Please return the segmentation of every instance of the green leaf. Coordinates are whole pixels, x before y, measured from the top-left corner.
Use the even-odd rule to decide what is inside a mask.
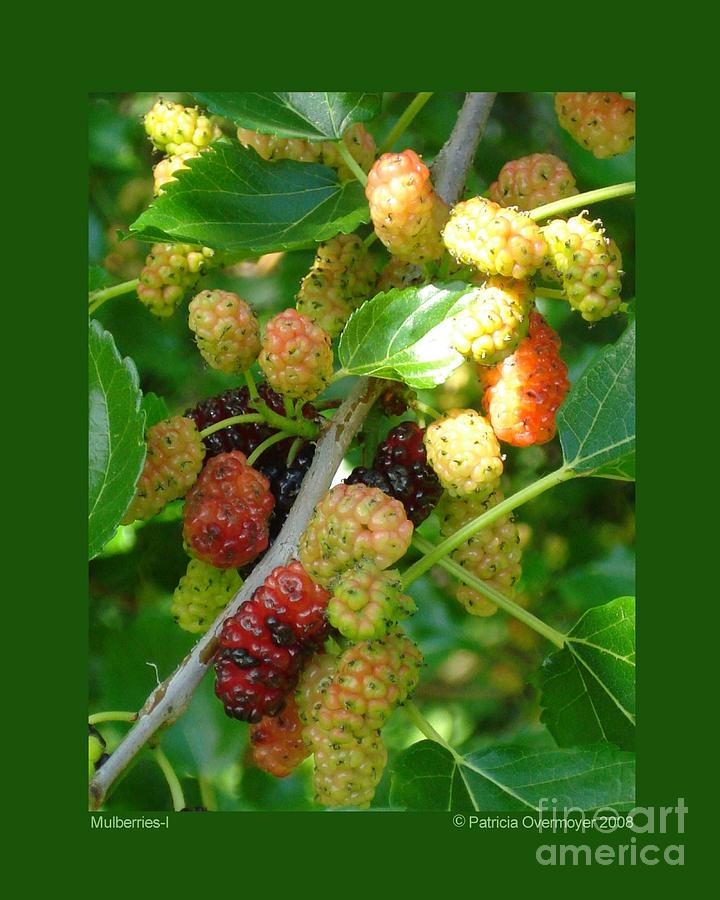
[[[253,151],[221,141],[189,162],[189,168],[176,173],[176,178],[131,227],[134,236],[142,240],[197,243],[219,250],[246,251],[253,254],[308,248],[341,232],[349,233],[362,223],[369,221],[369,211],[362,186],[356,181],[340,184],[334,171],[324,166],[287,160],[266,163]]]
[[[212,112],[230,119],[237,125],[260,132],[291,138],[299,138],[309,140],[338,140],[353,123],[368,121],[380,112],[382,93],[314,92],[192,92],[194,97]]]
[[[92,320],[89,335],[89,557],[94,558],[113,535],[133,496],[135,486],[143,466],[145,455],[144,429],[145,415],[142,410],[137,371],[132,360],[120,357],[111,334],[103,329],[97,321]]]
[[[587,611],[568,635],[565,648],[549,656],[542,665],[541,676],[543,715],[542,719],[559,745],[563,747],[599,740],[611,742],[626,750],[633,749],[635,734],[635,602],[633,597],[622,597]]]
[[[142,409],[144,410],[146,418],[145,425],[146,430],[159,422],[169,418],[169,411],[166,402],[163,398],[152,392],[143,393],[142,402]]]
[[[110,286],[113,282],[113,278],[101,265],[91,265],[88,269],[88,293]]]
[[[416,389],[430,388],[443,382],[464,361],[462,356],[449,345],[450,318],[466,304],[477,288],[460,281],[446,284],[432,284],[400,290],[396,289],[375,296],[352,315],[341,336],[338,350],[341,366],[352,375],[369,375],[401,381]]]
[[[615,345],[607,347],[589,366],[575,385],[558,413],[557,422],[566,466],[581,475],[591,475],[623,480],[633,480],[635,469],[635,325],[633,320]]]
[[[620,812],[634,807],[634,756],[605,743],[581,748],[531,751],[518,747],[504,746],[456,758],[440,745],[432,741],[422,741],[413,745],[401,754],[394,769],[390,796],[392,805],[410,810],[479,811],[532,813],[539,810],[540,801],[555,798],[557,807],[574,807],[589,812],[609,806]]]

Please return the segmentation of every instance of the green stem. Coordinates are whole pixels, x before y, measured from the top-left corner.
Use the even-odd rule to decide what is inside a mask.
[[[255,414],[244,414],[228,418],[208,426],[199,433],[201,440],[224,428],[239,424],[250,423],[257,423],[265,421],[261,414],[257,413]]]
[[[473,589],[477,590],[506,612],[525,624],[560,648],[564,646],[565,639],[563,635],[505,596],[485,582],[473,575],[457,563],[449,559],[445,558],[438,561],[438,565]],[[434,545],[429,541],[416,534],[413,538],[413,544],[420,552],[427,554],[433,551]]]
[[[511,496],[469,522],[407,569],[403,575],[403,584],[406,589],[415,580],[481,530],[511,511],[560,483],[574,477],[574,473],[570,470],[561,467]]]
[[[442,417],[442,414],[429,405],[417,399],[409,403],[410,407],[429,416],[433,419],[437,419]]]
[[[199,775],[198,780],[199,787],[202,804],[207,810],[212,812],[217,810],[217,803],[215,793],[211,779],[203,775]]]
[[[254,407],[269,424],[280,431],[284,431],[286,437],[289,435],[298,435],[313,440],[319,435],[319,428],[317,424],[307,419],[294,419],[279,414],[270,409],[264,401],[256,397],[253,401]]]
[[[329,384],[333,384],[337,381],[349,376],[350,374],[345,369],[341,368],[334,373],[330,379]]]
[[[252,372],[248,369],[243,372],[243,373],[248,389],[250,397],[254,400],[257,400],[259,395]]]
[[[560,289],[542,288],[536,288],[534,292],[535,296],[541,298],[567,301],[567,296],[564,291]]]
[[[139,284],[139,279],[137,278],[110,287],[89,293],[89,313],[92,314],[106,301],[115,297],[134,291]]]
[[[175,812],[181,811],[186,805],[183,790],[180,782],[169,760],[160,747],[156,747],[152,752],[155,760],[163,773],[169,787]]]
[[[94,725],[106,722],[123,722],[132,723],[137,720],[137,713],[129,711],[104,711],[93,714],[88,717],[88,724]]]
[[[374,243],[377,238],[377,234],[375,231],[371,231],[363,241],[363,248],[367,249]]]
[[[289,397],[285,396],[283,397],[284,403],[285,413],[288,418],[292,418],[295,414],[295,409],[294,405],[292,401]]]
[[[338,147],[341,155],[348,166],[356,178],[363,186],[367,186],[367,175],[352,156],[344,141],[340,140],[338,143]]]
[[[247,459],[247,464],[252,467],[256,461],[267,449],[280,441],[287,439],[289,435],[285,432],[281,431],[271,436],[261,443],[250,455]]]
[[[403,708],[404,712],[417,729],[429,739],[439,744],[447,750],[458,764],[462,764],[462,758],[457,752],[439,733],[427,720],[413,702],[407,702]]]
[[[543,205],[528,212],[528,216],[536,221],[563,214],[567,212],[590,204],[635,194],[636,185],[634,181],[614,185],[579,194]]]
[[[288,468],[292,465],[298,453],[300,448],[304,442],[304,438],[297,437],[293,442],[288,453],[286,464]]]
[[[403,112],[383,142],[379,150],[380,154],[390,151],[397,140],[405,131],[420,111],[432,96],[434,92],[419,92]]]

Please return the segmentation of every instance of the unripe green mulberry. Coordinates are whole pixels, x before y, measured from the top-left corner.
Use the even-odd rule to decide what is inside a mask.
[[[329,653],[313,655],[305,665],[299,680],[295,696],[300,721],[305,726],[313,726],[317,721],[317,714],[322,705],[324,696],[331,682],[337,668],[338,657]],[[305,728],[304,737],[308,746],[312,746],[312,734]]]
[[[379,569],[385,569],[397,562],[406,552],[409,547],[413,531],[413,524],[408,518],[402,503],[385,494],[382,490],[362,484],[338,484],[329,491],[317,506],[311,519],[300,540],[299,546],[300,560],[312,579],[325,587],[336,577],[362,560],[370,560]]]
[[[527,333],[529,312],[533,301],[533,293],[527,282],[495,276],[486,281],[485,285],[473,294],[472,300],[453,320],[451,338],[452,344],[462,355],[472,358],[480,364],[490,366],[501,361],[513,352]]]
[[[587,322],[595,322],[611,315],[619,310],[621,303],[621,292],[622,258],[615,242],[605,236],[600,220],[591,221],[582,213],[566,221],[561,219],[551,221],[543,230],[549,246],[548,258],[561,277],[563,288],[571,306],[578,311]]]
[[[314,741],[314,786],[316,803],[332,808],[343,807],[366,808],[370,805],[387,763],[387,751],[379,732],[373,731],[356,738],[352,743],[339,745],[326,733],[318,732]]]
[[[452,255],[461,263],[472,266],[489,275],[501,275],[518,279],[524,279],[534,274],[543,263],[547,250],[547,245],[538,225],[525,214],[513,209],[502,208],[496,203],[481,196],[456,204],[443,233],[445,244]]]
[[[197,107],[185,107],[181,104],[166,100],[160,98],[145,116],[144,123],[146,132],[156,148],[162,151],[168,156],[177,155],[204,149],[213,141],[221,137],[221,132],[216,120],[203,114]]]
[[[160,195],[163,191],[164,186],[171,181],[175,180],[174,173],[181,169],[188,168],[185,163],[199,154],[199,150],[194,150],[166,157],[161,160],[153,167],[154,187],[154,192],[156,196]]]
[[[313,142],[294,138],[286,138],[257,132],[239,127],[236,134],[243,147],[251,147],[264,159],[268,161],[287,159],[303,162],[311,162],[326,165],[337,170],[340,181],[352,180],[355,176],[345,162],[340,152],[337,141],[317,141]],[[354,159],[366,173],[372,166],[376,151],[374,139],[361,123],[356,123],[343,134],[342,141]]]
[[[328,604],[327,615],[330,623],[346,637],[354,642],[379,638],[392,626],[415,611],[415,605],[411,598],[403,594],[402,578],[397,570],[378,570],[372,561],[367,561],[341,575],[332,586],[332,597]]]
[[[475,534],[453,552],[451,558],[469,572],[508,597],[512,597],[521,574],[521,552],[518,530],[511,513],[492,523]],[[449,537],[469,522],[495,506],[504,498],[499,489],[483,500],[478,495],[462,498],[453,498],[446,494],[437,508],[443,537]],[[460,582],[456,590],[456,597],[470,614],[478,616],[493,615],[497,610],[496,605],[480,592]]]
[[[266,324],[259,359],[259,364],[268,382],[273,389],[289,398],[311,400],[321,393],[329,382],[333,371],[333,357],[330,335],[307,316],[302,315],[293,308],[277,314]]]
[[[308,317],[332,337],[337,337],[352,313],[366,300],[374,296],[376,275],[373,264],[361,240],[354,234],[346,235],[340,234],[331,240],[319,245],[316,257],[312,267],[301,283],[296,305],[298,312]]]
[[[206,290],[197,294],[189,304],[189,327],[195,334],[196,342],[202,356],[212,368],[230,374],[239,373],[250,368],[257,358],[261,347],[258,321],[248,303],[232,292],[220,290]]]
[[[157,317],[166,317],[171,315],[187,294],[196,284],[201,274],[208,269],[215,254],[210,248],[186,244],[155,244],[146,259],[145,266],[141,273],[137,293],[140,300]]]
[[[89,724],[89,738],[88,742],[89,756],[89,779],[92,779],[97,769],[98,764],[105,755],[106,747],[106,742],[98,730]]]
[[[578,193],[574,177],[565,162],[551,154],[534,154],[506,163],[502,168],[496,181],[492,183],[489,189],[490,199],[504,207],[513,207],[525,211],[574,195]]]
[[[128,524],[138,519],[146,520],[154,516],[168,503],[185,495],[195,482],[201,470],[205,449],[194,422],[188,418],[177,416],[160,422],[148,429],[146,436],[147,452],[144,467],[137,484],[134,497],[121,523]]]
[[[200,560],[193,559],[189,561],[186,573],[181,579],[174,592],[171,612],[181,628],[191,633],[204,633],[222,609],[226,606],[242,585],[242,580],[235,569],[218,569]]]
[[[459,497],[475,494],[485,498],[498,486],[503,470],[503,464],[499,444],[490,423],[479,413],[471,409],[456,409],[449,412],[429,425],[425,434],[425,444],[429,463],[438,476],[443,486],[452,496]]]
[[[448,218],[448,207],[433,189],[429,170],[413,150],[408,149],[401,153],[386,153],[376,161],[368,176],[366,191],[375,232],[392,255],[403,261],[420,264],[437,259],[442,255],[444,249],[440,233]]]

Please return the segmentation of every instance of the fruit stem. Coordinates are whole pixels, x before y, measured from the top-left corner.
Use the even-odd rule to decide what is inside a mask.
[[[123,722],[132,723],[136,721],[138,717],[137,712],[123,711],[104,711],[93,714],[88,717],[88,724],[94,725],[106,722]]]
[[[560,300],[567,301],[567,296],[564,291],[560,289],[542,288],[536,288],[534,292],[536,297],[547,299]]]
[[[462,758],[455,750],[439,733],[427,720],[413,702],[408,702],[404,705],[403,709],[409,719],[422,734],[430,740],[439,744],[451,754],[457,763],[462,763]]]
[[[186,805],[183,790],[180,782],[169,760],[160,747],[156,747],[152,752],[157,763],[164,775],[171,793],[174,811],[179,813]]]
[[[589,204],[635,194],[637,184],[633,181],[609,186],[576,195],[546,204],[529,211],[527,214],[532,220],[537,221],[568,212]]]
[[[283,397],[285,412],[287,417],[292,418],[295,414],[295,407],[292,401],[289,397],[285,396]]]
[[[441,418],[442,414],[429,405],[417,399],[412,401],[408,404],[411,408],[431,417],[433,419]]]
[[[374,243],[377,238],[377,233],[373,230],[366,237],[363,242],[363,248],[367,249]]]
[[[341,140],[337,142],[340,153],[346,163],[356,178],[363,186],[363,187],[367,185],[367,176],[355,159],[352,156],[344,141]]]
[[[224,428],[239,424],[250,423],[257,423],[265,421],[262,415],[258,413],[256,414],[245,414],[234,416],[212,424],[199,432],[201,440]]]
[[[259,396],[257,388],[255,382],[254,378],[250,369],[246,369],[243,373],[250,396],[253,400],[257,400]]]
[[[280,441],[286,439],[290,436],[285,432],[280,431],[270,436],[257,447],[250,455],[247,459],[247,464],[252,467],[257,460],[267,449]]]
[[[300,448],[304,442],[303,438],[297,437],[293,442],[291,446],[287,456],[286,465],[288,468],[292,465],[296,458]]]
[[[139,277],[107,288],[97,290],[89,293],[89,314],[94,313],[104,302],[115,297],[134,291],[139,284]]]
[[[382,143],[378,153],[382,154],[390,151],[395,143],[406,130],[420,111],[432,96],[434,92],[418,92],[400,116]]]
[[[254,407],[269,424],[280,431],[286,432],[285,436],[292,435],[296,435],[311,439],[316,438],[319,433],[319,428],[317,424],[307,419],[296,419],[281,415],[275,412],[262,400],[257,397],[253,400]]]
[[[435,547],[404,572],[403,585],[406,589],[410,584],[442,559],[460,546],[481,530],[511,511],[560,483],[574,477],[575,473],[563,466],[517,492],[469,522]]]
[[[438,565],[469,586],[479,591],[499,607],[525,624],[560,648],[564,646],[566,637],[505,596],[485,582],[473,575],[457,563],[447,558],[438,561]],[[434,546],[431,542],[416,534],[413,538],[413,545],[421,552],[426,554],[432,552]]]

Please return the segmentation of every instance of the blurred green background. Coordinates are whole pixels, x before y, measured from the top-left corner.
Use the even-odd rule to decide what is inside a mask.
[[[405,627],[420,646],[428,663],[415,699],[428,719],[454,746],[466,751],[502,741],[553,743],[540,725],[535,673],[551,646],[529,629],[501,613],[487,619],[469,617],[454,599],[447,576],[433,571],[410,589],[419,611]],[[89,710],[138,709],[159,679],[167,678],[195,641],[178,628],[169,612],[172,593],[188,562],[181,545],[180,510],[176,504],[151,523],[123,528],[90,567]],[[634,591],[634,485],[601,479],[575,480],[543,495],[518,511],[525,557],[518,601],[559,629],[568,628],[588,608]],[[153,153],[142,129],[142,117],[159,96],[153,93],[92,94],[89,113],[89,262],[104,266],[118,282],[138,276],[148,245],[117,239],[151,200]],[[313,810],[309,762],[287,779],[277,780],[250,765],[247,750],[247,726],[226,718],[207,677],[186,715],[163,736],[163,746],[181,778],[187,803],[222,810]],[[596,160],[557,126],[551,93],[499,94],[468,182],[468,196],[485,191],[506,161],[535,152],[553,152],[568,163],[581,191],[634,179],[635,151],[612,160]],[[143,390],[161,394],[174,414],[238,382],[206,368],[195,348],[182,310],[169,320],[157,320],[130,294],[107,302],[95,315],[112,332],[120,352],[136,361]],[[202,286],[232,289],[252,303],[261,320],[290,305],[314,256],[311,250],[284,254],[265,275],[247,265],[209,275]],[[542,300],[539,307],[562,337],[564,357],[574,381],[603,344],[614,341],[626,324],[623,315],[590,328],[564,304]],[[429,101],[395,149],[414,148],[429,164],[448,136],[464,95],[438,92]],[[163,776],[149,757],[142,757],[105,805],[111,811],[173,809]],[[634,298],[634,201],[622,199],[594,207],[623,253],[625,300]],[[519,489],[560,464],[561,454],[557,440],[543,447],[508,450],[504,486],[506,494]],[[469,368],[460,368],[447,383],[425,399],[441,409],[479,404],[475,380]],[[385,807],[394,755],[421,736],[398,711],[384,732],[391,758],[373,806]],[[414,95],[386,93],[381,116],[367,125],[379,144]],[[112,750],[127,726],[103,725],[101,729]],[[435,539],[438,528],[433,516],[422,527],[422,533]],[[189,95],[164,93],[167,98],[192,104]],[[350,466],[360,461],[357,449],[347,461]]]

